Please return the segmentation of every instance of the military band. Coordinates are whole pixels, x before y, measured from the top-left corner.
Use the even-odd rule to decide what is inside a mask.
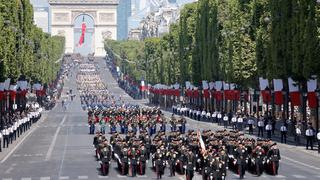
[[[95,114],[99,119],[107,119],[106,123],[113,127],[108,133],[111,133],[110,144],[106,143],[107,141],[103,133],[99,132],[98,136],[102,139],[105,145],[101,147],[95,143],[95,147],[102,149],[107,145],[109,146],[113,159],[117,162],[119,171],[122,175],[129,176],[144,175],[149,161],[151,161],[151,167],[153,168],[158,179],[161,179],[165,173],[166,168],[170,176],[175,176],[176,174],[185,175],[185,178],[191,180],[196,173],[200,174],[204,180],[211,179],[225,179],[227,175],[227,168],[239,175],[239,178],[243,178],[247,170],[259,176],[264,172],[276,175],[279,167],[280,153],[275,143],[268,139],[258,139],[258,140],[246,138],[240,131],[221,131],[203,130],[199,138],[199,133],[191,129],[185,132],[178,128],[174,128],[181,122],[185,123],[183,116],[177,116],[173,115],[168,122],[159,109],[155,108],[142,108],[130,106],[122,106],[120,107],[111,107],[105,110],[101,110],[89,111],[89,116]],[[166,131],[160,126],[171,126],[170,131]],[[204,148],[201,147],[200,138],[204,143]],[[120,131],[125,126],[126,131]],[[101,158],[105,155],[99,155]]]

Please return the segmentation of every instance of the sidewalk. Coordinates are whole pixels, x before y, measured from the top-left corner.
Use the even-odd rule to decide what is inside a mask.
[[[32,124],[29,130],[28,130],[24,133],[20,135],[20,137],[17,136],[17,139],[10,144],[9,144],[8,148],[3,148],[3,144],[1,144],[2,148],[2,152],[0,152],[0,163],[3,163],[6,159],[10,157],[10,156],[15,150],[16,149],[22,144],[25,139],[29,136],[38,128],[40,123],[41,123],[46,119],[47,119],[49,111],[43,111],[41,117],[36,123]],[[57,107],[56,105],[55,107]]]

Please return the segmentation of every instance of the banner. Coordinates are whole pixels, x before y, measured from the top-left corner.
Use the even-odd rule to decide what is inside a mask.
[[[310,79],[309,81],[308,79],[307,86],[308,92],[307,96],[308,100],[308,106],[311,108],[317,108],[318,106],[318,101],[316,92],[315,92],[317,88],[317,79]]]
[[[84,17],[83,15],[83,20],[81,30],[82,31],[81,34],[78,45],[81,46],[85,41],[86,26],[86,23],[84,21]]]
[[[293,80],[292,78],[288,78],[288,82],[290,95],[290,99],[293,106],[300,106],[301,104],[301,99],[299,89],[298,83],[294,81]]]
[[[202,85],[203,89],[209,89],[209,85],[207,81],[202,81]]]
[[[260,89],[261,91],[267,89],[265,88],[269,87],[269,83],[268,80],[261,77],[260,76],[259,81]]]
[[[203,96],[207,99],[211,98],[210,97],[210,94],[208,89],[204,89],[206,90],[203,90]]]
[[[273,79],[274,93],[274,103],[277,105],[282,105],[283,103],[283,96],[282,92],[283,88],[283,83],[282,79]]]

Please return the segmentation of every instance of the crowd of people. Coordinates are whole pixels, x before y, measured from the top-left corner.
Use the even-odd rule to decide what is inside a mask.
[[[26,109],[21,111],[16,111],[12,114],[10,115],[9,113],[2,116],[2,122],[4,123],[4,127],[0,133],[0,152],[2,152],[2,147],[5,148],[9,148],[9,145],[13,143],[13,141],[14,141],[29,129],[31,128],[32,124],[36,123],[40,118],[41,116],[42,109],[39,105],[38,103],[31,103],[26,105]],[[2,143],[4,145],[1,147]]]
[[[76,79],[77,79],[78,90],[79,90],[81,102],[82,107],[84,110],[88,108],[100,108],[106,106],[107,106],[110,101],[111,96],[109,96],[109,93],[106,86],[103,82],[100,77],[100,75],[97,70],[97,68],[93,62],[86,63],[82,62],[84,63],[80,63],[79,68]]]
[[[295,119],[291,120],[287,120],[283,119],[278,121],[269,113],[262,116],[257,117],[254,115],[245,114],[240,112],[236,113],[228,112],[229,113],[216,111],[211,113],[210,111],[202,110],[198,108],[190,108],[186,106],[173,106],[172,109],[173,113],[179,115],[183,115],[195,120],[200,121],[204,121],[213,123],[217,123],[218,125],[222,125],[226,128],[230,127],[234,130],[242,131],[247,127],[249,134],[254,134],[254,130],[256,129],[256,134],[258,137],[271,139],[274,138],[275,132],[278,131],[281,143],[287,143],[288,134],[294,136],[294,141],[297,146],[302,144],[301,139],[303,136],[306,141],[305,145],[307,150],[309,149],[313,150],[314,146],[314,141],[318,141],[318,151],[320,154],[320,129],[317,134],[316,131],[312,126],[311,122],[306,122],[298,121]],[[280,124],[277,127],[276,124]]]

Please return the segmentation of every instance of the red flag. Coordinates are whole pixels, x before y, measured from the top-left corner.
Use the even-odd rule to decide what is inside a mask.
[[[276,105],[282,105],[283,103],[283,96],[282,91],[275,91],[274,94],[274,99],[275,97],[274,101]]]
[[[308,97],[307,95],[308,99],[308,106],[311,108],[317,108],[317,97],[316,92],[308,92]]]
[[[296,92],[298,91],[294,92],[290,92],[290,96],[291,102],[293,105],[294,106],[300,106],[301,104],[300,96],[300,92]]]
[[[194,98],[198,98],[199,97],[199,93],[198,90],[193,90],[193,96]]]
[[[261,93],[263,100],[264,103],[270,103],[271,101],[271,95],[269,90],[262,90]]]
[[[80,46],[84,43],[85,39],[86,25],[84,21],[84,17],[83,16],[83,21],[81,29],[82,31],[79,42],[79,46]]]
[[[217,101],[221,101],[223,97],[223,95],[222,91],[215,91],[215,98]]]
[[[205,89],[203,92],[203,96],[208,99],[210,98],[210,94],[208,89]]]
[[[239,90],[233,90],[233,100],[239,101],[240,99],[241,94]]]

